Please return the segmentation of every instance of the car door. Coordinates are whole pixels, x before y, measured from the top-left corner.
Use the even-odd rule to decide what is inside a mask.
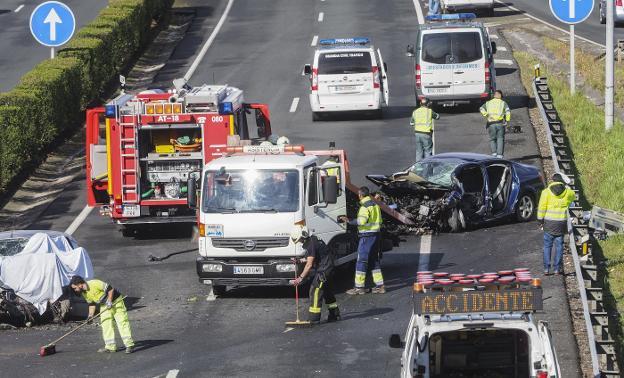
[[[326,164],[321,167],[311,166],[305,169],[306,181],[305,204],[305,216],[306,224],[310,232],[326,242],[329,243],[333,237],[345,232],[346,226],[337,221],[338,216],[346,214],[346,198],[344,173],[340,164]],[[322,190],[322,180],[328,176],[327,169],[338,169],[338,173],[340,189],[336,204],[328,204],[324,202]]]
[[[384,100],[385,105],[389,107],[389,90],[388,81],[385,62],[383,60],[380,49],[378,47],[377,52],[379,60],[379,64],[381,75],[381,84],[382,88],[381,88]]]

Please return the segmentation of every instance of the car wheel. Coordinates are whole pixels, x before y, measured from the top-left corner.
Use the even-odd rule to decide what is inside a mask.
[[[606,16],[603,9],[602,4],[602,2],[599,6],[599,19],[601,24],[606,24]]]
[[[463,212],[461,209],[455,208],[451,211],[451,215],[449,216],[448,223],[452,233],[454,233],[463,231],[466,227],[466,224]]]
[[[226,286],[224,285],[213,285],[212,288],[213,294],[216,296],[221,296],[225,294],[226,292]]]
[[[322,120],[321,119],[321,114],[318,112],[312,112],[312,119],[314,122]]]
[[[372,117],[373,115],[373,119],[383,119],[383,111],[380,107],[380,109],[374,111]]]
[[[516,217],[519,222],[525,222],[530,221],[533,217],[535,213],[535,201],[532,195],[526,193],[521,195],[518,201],[516,208]]]

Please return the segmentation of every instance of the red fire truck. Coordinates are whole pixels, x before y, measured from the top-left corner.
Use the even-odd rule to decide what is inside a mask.
[[[187,205],[187,191],[189,179],[198,183],[203,165],[224,154],[228,143],[265,140],[271,135],[270,117],[267,104],[245,103],[242,90],[225,85],[205,85],[193,88],[184,83],[172,91],[148,90],[135,95],[123,93],[103,107],[87,110],[86,157],[87,202],[89,206],[99,206],[102,213],[110,216],[114,223],[121,225],[124,236],[130,236],[141,226],[157,223],[196,223],[195,211]],[[246,116],[255,112],[256,130],[251,130]]]

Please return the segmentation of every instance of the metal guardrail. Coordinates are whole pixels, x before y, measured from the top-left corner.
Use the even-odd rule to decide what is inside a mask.
[[[573,258],[580,294],[587,333],[594,377],[620,377],[614,341],[609,334],[609,315],[605,309],[603,299],[603,290],[598,278],[598,269],[592,253],[593,239],[588,223],[583,217],[583,209],[575,204],[569,208],[569,222],[570,250]],[[539,77],[539,69],[537,68],[533,88],[537,106],[546,125],[547,137],[555,170],[566,174],[572,181],[570,186],[575,192],[578,201],[579,195],[576,178],[577,174],[566,140],[565,129],[554,106],[546,78]]]

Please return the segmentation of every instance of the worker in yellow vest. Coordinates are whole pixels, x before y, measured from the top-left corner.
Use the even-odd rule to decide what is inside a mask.
[[[416,162],[432,155],[433,144],[434,120],[439,119],[439,115],[430,108],[430,103],[427,98],[422,98],[420,102],[420,107],[414,110],[411,117],[410,124],[414,128],[416,145]]]
[[[511,114],[509,106],[503,99],[503,94],[501,90],[496,90],[493,98],[480,107],[480,112],[487,119],[486,128],[489,135],[491,151],[491,155],[502,159],[504,152],[504,146],[506,126],[510,122]]]
[[[553,270],[554,274],[561,274],[562,270],[563,240],[564,236],[567,231],[568,208],[575,199],[575,192],[567,186],[571,181],[567,176],[561,173],[555,173],[552,178],[553,182],[546,188],[542,191],[538,206],[537,218],[541,225],[544,232],[544,272],[546,276],[550,274],[551,255],[553,244],[555,245],[555,258],[553,264]]]
[[[358,195],[360,202],[360,206],[356,219],[350,219],[345,216],[339,217],[340,221],[345,222],[351,225],[357,226],[359,239],[354,288],[347,290],[345,294],[354,295],[366,293],[365,284],[368,269],[370,268],[375,287],[370,291],[375,294],[383,294],[386,292],[381,269],[381,258],[380,243],[382,219],[381,210],[380,206],[373,201],[368,187],[363,186],[359,188]]]
[[[134,351],[134,343],[131,333],[130,325],[125,305],[120,293],[110,285],[98,279],[94,279],[86,281],[80,276],[72,276],[70,284],[72,289],[77,295],[81,295],[89,305],[89,320],[95,315],[96,304],[100,304],[100,320],[105,346],[97,351],[101,353],[111,353],[117,351],[115,336],[115,324],[125,346],[125,353],[129,354]]]

